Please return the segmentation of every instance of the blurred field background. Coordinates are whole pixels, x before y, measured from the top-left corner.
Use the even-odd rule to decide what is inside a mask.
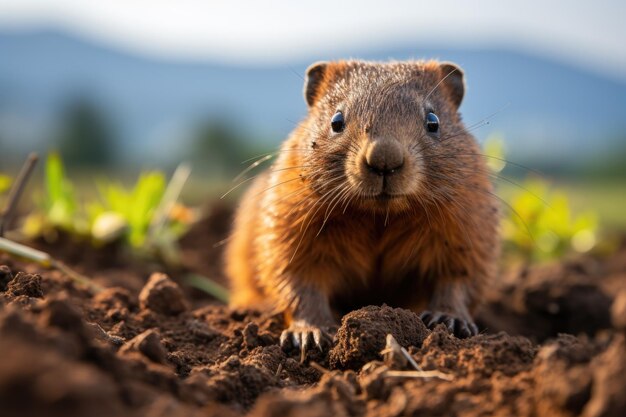
[[[489,121],[473,133],[482,143],[497,138],[500,154],[510,161],[500,173],[507,181],[498,181],[498,192],[511,206],[530,177],[538,176],[549,187],[565,194],[573,218],[591,211],[604,231],[626,230],[626,49],[622,46],[626,37],[625,2],[529,1],[515,5],[492,1],[466,3],[445,1],[427,3],[403,1],[383,5],[371,1],[347,2],[319,1],[305,6],[285,1],[261,2],[139,1],[129,2],[41,1],[0,1],[0,174],[14,177],[28,152],[59,152],[67,167],[69,177],[87,193],[91,193],[91,178],[108,177],[130,183],[144,170],[157,169],[170,173],[184,160],[194,167],[183,197],[190,204],[201,204],[216,198],[229,188],[247,159],[276,149],[307,111],[301,94],[304,70],[313,61],[345,58],[386,59],[434,58],[457,62],[465,69],[468,88],[461,110],[467,125]],[[30,186],[42,183],[40,173]]]

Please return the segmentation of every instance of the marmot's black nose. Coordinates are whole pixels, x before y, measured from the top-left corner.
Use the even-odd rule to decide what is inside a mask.
[[[370,170],[380,176],[390,175],[401,169],[404,163],[404,155],[399,143],[393,140],[375,140],[370,143],[365,154],[365,163]]]

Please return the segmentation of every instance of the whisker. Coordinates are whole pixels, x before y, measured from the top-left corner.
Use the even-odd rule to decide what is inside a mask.
[[[305,200],[303,200],[291,208],[287,213],[285,217],[287,217],[287,218],[296,210],[300,208],[306,204],[307,203],[309,203],[309,201]],[[332,182],[333,180],[337,180],[339,179],[337,176],[336,178],[332,178],[327,182]],[[307,188],[309,187],[305,186],[303,187]]]
[[[516,167],[533,173],[545,179],[545,175],[540,171],[507,159],[498,157],[491,155],[480,153],[475,153],[469,152],[465,153],[451,152],[452,153],[438,154],[421,154],[417,159],[434,158],[439,158],[446,159],[455,158],[461,156],[479,156],[492,159],[506,163]]]
[[[426,102],[428,99],[437,89],[446,79],[456,72],[457,72],[457,69],[455,68],[445,76],[430,90],[428,94],[424,97],[423,102]]]
[[[301,179],[300,177],[296,177],[291,179],[280,182],[269,187],[256,194],[255,197],[257,197],[262,194],[272,189],[290,182],[298,180],[302,180]]]
[[[303,231],[301,228],[301,238],[300,238],[292,256],[290,259],[289,263],[291,263],[295,257],[302,243],[307,231],[315,216],[319,211],[323,205],[322,202],[330,195],[329,191],[324,197],[319,199],[307,213],[304,217],[309,219]],[[319,206],[311,216],[310,214],[315,206]],[[338,184],[340,185],[330,190],[333,191],[339,188],[343,184]]]
[[[275,156],[270,154],[256,161],[251,164],[233,179],[232,182],[236,182],[240,180],[242,178],[250,171],[269,159],[273,158],[273,156]]]
[[[305,82],[305,78],[291,66],[289,66],[290,71],[294,74],[304,82]]]
[[[353,193],[352,197],[349,198],[346,202],[342,213],[345,214],[349,205],[355,198],[360,196],[360,191],[358,191],[360,186],[362,185],[362,181],[360,181],[357,185],[357,192]]]
[[[516,182],[508,178],[498,174],[494,173],[489,173],[490,177],[496,178],[502,180],[519,188],[535,198],[551,210],[553,210],[549,203],[548,203],[542,198],[527,188]]]
[[[489,119],[493,118],[498,114],[506,109],[510,104],[509,102],[496,111],[477,122],[467,127],[463,127],[457,131],[451,133],[443,136],[436,141],[428,145],[422,146],[422,150],[427,150],[440,144],[447,141],[463,135],[468,134],[478,129],[490,124]]]
[[[350,192],[350,188],[342,184],[343,188],[338,191],[335,196],[330,202],[325,214],[324,219],[321,226],[319,230],[315,236],[316,238],[320,235],[330,216],[334,210],[338,203],[342,201],[343,196]]]
[[[387,227],[389,218],[389,206],[387,206],[385,219],[384,222],[384,227]]]
[[[505,200],[496,194],[490,191],[480,187],[471,186],[465,183],[462,187],[472,190],[485,193],[495,198],[507,207],[522,223],[525,227],[529,237],[535,243],[535,239],[528,224],[524,220],[522,216]],[[441,176],[436,173],[429,173],[432,177],[448,181],[451,179],[445,176]],[[450,199],[450,201],[458,201],[455,199]],[[461,181],[457,181],[457,184],[461,184]]]
[[[261,206],[262,210],[268,208],[268,206],[274,205],[282,202],[288,198],[294,195],[299,195],[308,190],[308,186],[303,186],[293,191],[285,194],[280,197],[279,199],[268,201],[266,205]],[[288,217],[291,212],[292,211],[288,212],[286,217]]]
[[[250,162],[257,159],[264,158],[268,156],[272,156],[272,157],[276,155],[281,151],[279,150],[274,150],[276,151],[269,152],[262,154],[254,156],[245,160],[241,162],[242,165],[246,163]]]
[[[268,155],[276,155],[280,153],[287,152],[289,152],[310,151],[310,149],[306,148],[288,148],[284,149],[280,148],[270,152],[268,152],[254,156],[243,161],[240,163],[243,164],[252,161],[258,158],[266,157]]]
[[[340,183],[339,184],[329,190],[321,197],[316,201],[316,205],[318,203],[320,204],[319,208],[318,208],[310,219],[308,225],[307,223],[307,228],[308,226],[312,220],[314,216],[322,206],[321,203],[328,200],[332,198],[334,198],[334,194],[336,190],[340,189],[343,185],[344,184]],[[305,228],[305,223],[303,222],[301,226],[300,230],[302,233],[304,226]],[[308,217],[308,216],[312,210],[313,206],[307,213],[304,217]]]
[[[300,169],[308,167],[306,166],[296,166],[292,167],[287,167],[273,170],[261,173],[257,175],[247,178],[234,186],[231,188],[224,194],[219,198],[222,199],[235,190],[246,183],[263,175],[267,173],[272,173],[290,170],[293,169]]]
[[[483,169],[479,168],[475,169],[471,169],[471,167],[463,166],[455,168],[455,173],[484,173],[489,176],[495,179],[504,181],[519,188],[520,189],[528,193],[539,201],[544,205],[550,209],[553,210],[549,203],[548,203],[541,197],[532,191],[515,181],[501,174],[493,172],[487,169]],[[450,155],[436,156],[432,155],[424,156],[417,159],[429,160],[442,158],[447,159],[453,159],[462,154],[456,154]],[[483,156],[481,154],[465,154],[466,156],[479,155]]]

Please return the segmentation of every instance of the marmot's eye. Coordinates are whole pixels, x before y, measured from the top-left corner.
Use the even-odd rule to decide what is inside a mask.
[[[435,113],[431,112],[429,112],[426,116],[426,128],[428,132],[433,133],[437,133],[439,130],[439,119]]]
[[[345,127],[345,123],[343,114],[339,111],[335,113],[331,119],[331,127],[333,132],[338,133],[342,132],[343,131]]]

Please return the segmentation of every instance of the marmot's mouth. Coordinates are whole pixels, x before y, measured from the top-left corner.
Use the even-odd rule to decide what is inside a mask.
[[[386,201],[388,201],[396,199],[402,197],[402,194],[390,194],[384,191],[381,192],[377,194],[364,197],[369,200]]]

